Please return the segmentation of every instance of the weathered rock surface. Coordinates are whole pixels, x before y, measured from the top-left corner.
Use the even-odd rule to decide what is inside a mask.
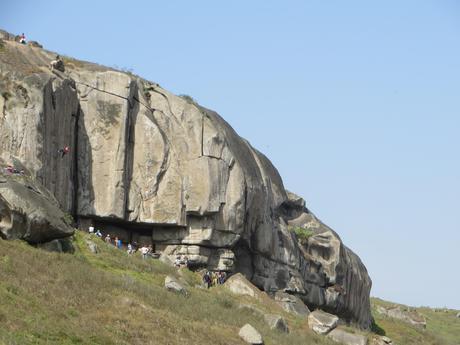
[[[397,319],[401,320],[419,328],[426,328],[426,321],[424,317],[414,310],[410,310],[401,306],[388,307],[388,308],[381,306],[377,306],[376,311],[380,314]]]
[[[265,314],[264,317],[265,322],[269,325],[270,329],[275,330],[286,333],[289,333],[289,328],[285,319],[279,315],[269,314]]]
[[[372,338],[371,343],[371,345],[394,345],[393,341],[388,337],[386,336],[380,336]]]
[[[51,252],[66,253],[74,253],[75,249],[72,242],[69,238],[66,238],[62,239],[55,239],[51,241],[43,243],[38,243],[37,247]]]
[[[335,341],[336,342],[346,345],[366,345],[368,344],[367,337],[363,335],[350,333],[340,329],[335,329],[328,333],[327,337]]]
[[[261,335],[254,327],[249,324],[245,324],[240,330],[239,332],[239,336],[247,343],[256,345],[263,344],[263,340]]]
[[[257,297],[257,294],[261,292],[241,274],[237,273],[228,278],[224,285],[228,289],[235,294],[240,295],[246,295],[252,297]]]
[[[339,319],[337,316],[330,314],[320,310],[315,310],[308,315],[308,322],[309,328],[318,334],[326,334],[336,327]]]
[[[32,244],[38,244],[48,242],[53,240],[70,236],[74,233],[74,229],[70,225],[66,223],[65,215],[60,209],[58,203],[48,191],[24,176],[18,175],[7,175],[0,172],[0,236],[5,239],[22,239]],[[63,251],[60,241],[44,245],[45,248]]]
[[[105,232],[115,234],[124,241],[151,242],[164,248],[163,260],[186,254],[191,265],[208,269],[240,272],[259,288],[271,293],[280,290],[297,296],[312,308],[320,307],[368,329],[371,323],[369,296],[371,281],[361,260],[344,245],[337,234],[317,219],[307,208],[303,199],[286,191],[277,170],[266,157],[238,135],[217,113],[169,93],[158,85],[135,76],[98,65],[70,59],[65,59],[65,73],[50,71],[49,64],[56,54],[37,47],[15,43],[7,34],[1,33],[4,43],[0,57],[0,157],[7,163],[19,162],[28,173],[54,195],[63,210],[71,213],[84,228],[94,223]],[[294,226],[302,226],[315,234],[306,241],[298,239],[290,230]],[[57,150],[70,146],[70,152],[63,156]]]
[[[281,291],[277,291],[274,296],[275,301],[286,311],[295,315],[300,316],[307,316],[310,312],[307,306],[297,297]]]
[[[168,275],[169,276],[166,276],[164,285],[167,290],[173,292],[184,295],[188,295],[188,291],[185,288],[178,280],[173,277]]]

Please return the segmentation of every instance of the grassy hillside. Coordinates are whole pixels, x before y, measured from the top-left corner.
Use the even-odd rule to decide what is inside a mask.
[[[371,301],[372,310],[376,324],[380,327],[382,332],[392,339],[397,344],[409,344],[432,345],[436,344],[445,345],[460,345],[460,318],[455,317],[458,311],[445,309],[439,310],[425,307],[419,308],[410,308],[416,311],[426,319],[427,325],[426,330],[421,330],[415,327],[409,325],[401,321],[380,315],[376,311],[376,307],[379,305],[387,307],[390,306],[398,306],[396,304],[373,298]]]
[[[309,330],[305,319],[297,318],[285,313],[270,299],[262,295],[261,300],[238,297],[219,287],[208,290],[193,287],[200,282],[199,276],[184,269],[179,271],[156,260],[143,260],[137,256],[131,257],[93,237],[102,252],[94,255],[88,251],[85,240],[89,235],[79,232],[75,236],[77,251],[74,255],[51,253],[36,249],[20,241],[0,241],[0,344],[92,344],[244,344],[238,337],[238,328],[249,322],[260,331],[267,344],[334,344],[325,338],[314,334]],[[452,313],[436,313],[426,309],[428,324],[427,331],[416,330],[398,321],[377,317],[377,324],[398,344],[430,344],[449,345],[460,344],[458,334],[459,319],[452,318]],[[247,309],[238,309],[240,303],[252,304],[266,312],[281,314],[286,318],[291,330],[290,334],[281,334],[268,328],[261,316]],[[163,284],[166,274],[181,276],[190,286],[190,297],[179,296],[165,290]],[[373,304],[385,302],[374,300]]]
[[[238,335],[239,328],[249,322],[263,334],[267,344],[332,344],[310,332],[305,321],[285,314],[270,300],[260,301],[257,307],[266,311],[281,313],[287,318],[292,331],[288,336],[269,330],[259,315],[238,307],[245,299],[236,297],[220,287],[205,290],[193,287],[201,281],[198,276],[182,268],[181,273],[191,286],[189,297],[179,296],[165,290],[163,285],[166,274],[178,275],[178,271],[155,260],[143,260],[139,257],[127,257],[126,253],[93,238],[101,250],[100,254],[91,254],[86,247],[85,240],[86,234],[76,233],[77,251],[75,255],[51,253],[36,249],[18,241],[7,242],[0,240],[0,343],[11,344],[204,344],[243,344]],[[247,303],[258,304],[253,300],[247,299]]]

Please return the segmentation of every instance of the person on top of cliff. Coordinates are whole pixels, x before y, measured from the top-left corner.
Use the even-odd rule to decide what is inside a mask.
[[[55,69],[60,70],[58,71],[64,72],[64,63],[60,55],[56,55],[55,60],[52,60],[50,63],[50,68],[52,72]],[[71,115],[74,116],[74,114]]]
[[[69,146],[65,146],[64,148],[57,150],[59,151],[57,152],[61,154],[61,158],[64,158],[65,155],[70,152],[70,148]]]
[[[23,32],[19,37],[19,43],[24,44],[26,44],[25,34]]]

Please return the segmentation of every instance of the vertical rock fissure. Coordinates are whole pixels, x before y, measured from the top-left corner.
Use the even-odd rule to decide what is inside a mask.
[[[137,84],[133,79],[129,86],[130,92],[127,100],[128,104],[125,134],[126,145],[124,161],[123,178],[123,183],[125,189],[123,207],[125,220],[129,220],[129,215],[131,211],[129,208],[129,197],[131,192],[132,176],[133,172],[134,156],[135,127],[137,117],[137,113],[139,109],[139,102],[134,101],[138,90]]]
[[[73,154],[73,193],[73,197],[72,208],[71,213],[75,220],[78,216],[78,195],[79,191],[78,174],[79,169],[78,162],[78,156],[79,148],[78,144],[79,140],[79,130],[80,122],[79,124],[81,110],[79,102],[78,105],[78,109],[75,115],[75,123],[74,127],[75,135],[74,133]]]
[[[201,156],[204,156],[204,116],[202,113],[201,120]]]

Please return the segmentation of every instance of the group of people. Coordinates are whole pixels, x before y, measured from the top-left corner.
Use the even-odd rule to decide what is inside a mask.
[[[100,230],[99,229],[95,230],[96,229],[92,226],[90,226],[89,229],[89,233],[91,234],[95,234],[97,237],[102,238],[102,234]]]
[[[152,245],[139,247],[137,243],[127,243],[127,253],[129,256],[139,251],[141,254],[143,259],[150,257],[156,257],[154,250]],[[114,245],[117,249],[123,249],[123,243],[121,239],[116,236],[113,239],[109,233],[104,238],[104,241],[108,244]],[[89,234],[94,234],[100,238],[104,237],[98,228],[97,231],[93,226],[89,226]]]
[[[208,288],[219,285],[224,284],[227,278],[227,273],[223,271],[212,271],[206,270],[203,274],[202,279],[204,285]],[[127,252],[128,256],[134,255],[138,250],[142,256],[142,259],[146,259],[150,257],[155,258],[159,257],[155,252],[152,245],[144,245],[140,247],[135,243],[127,243]],[[189,268],[190,264],[188,257],[185,255],[177,255],[173,265],[177,268]],[[110,234],[107,234],[104,238],[105,242],[114,246],[119,249],[123,249],[122,240],[117,237],[112,238]],[[94,234],[102,239],[103,236],[100,230],[90,226],[89,231],[90,234]]]
[[[122,240],[117,237],[111,238],[110,234],[107,234],[104,239],[104,240],[106,243],[114,245],[116,248],[121,249],[122,249],[123,245],[122,244]]]
[[[150,257],[156,257],[154,250],[152,245],[147,246],[143,245],[139,250],[141,254],[143,259],[146,259]],[[130,254],[129,251],[129,243],[128,248],[128,254]]]
[[[223,271],[214,272],[206,271],[205,271],[202,278],[204,285],[208,288],[215,286],[224,284],[227,278],[227,273]]]

